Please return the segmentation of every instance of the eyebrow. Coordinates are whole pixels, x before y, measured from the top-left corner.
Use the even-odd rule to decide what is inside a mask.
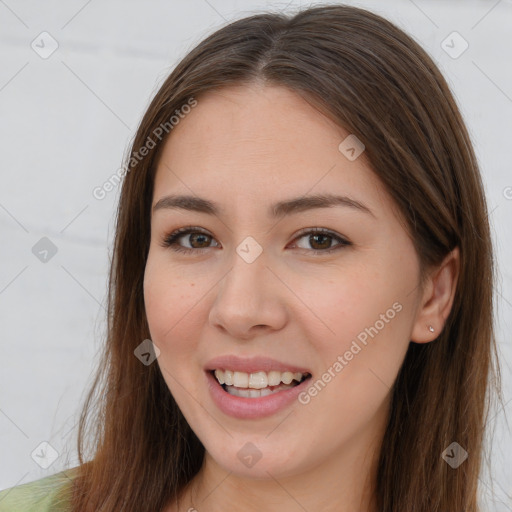
[[[374,213],[364,204],[354,199],[344,196],[328,194],[313,195],[300,197],[282,201],[271,205],[268,212],[268,217],[276,219],[313,209],[328,208],[339,206],[348,207],[371,215],[375,217]],[[183,195],[171,195],[161,198],[153,207],[153,213],[162,209],[175,209],[198,212],[217,216],[221,215],[225,212],[219,205],[214,202],[207,199],[195,196]]]

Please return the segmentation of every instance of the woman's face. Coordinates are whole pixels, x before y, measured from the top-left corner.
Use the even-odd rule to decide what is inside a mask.
[[[200,97],[197,106],[175,126],[166,144],[156,173],[153,204],[162,206],[152,212],[150,248],[145,272],[144,297],[151,338],[160,351],[157,361],[169,389],[191,427],[204,445],[211,461],[232,473],[259,478],[290,476],[339,460],[342,455],[356,460],[380,443],[387,417],[390,392],[410,342],[418,307],[419,262],[411,241],[395,214],[389,195],[365,162],[364,149],[343,130],[285,87],[255,86],[231,87]],[[287,382],[287,371],[312,376],[298,386],[277,391],[267,383]],[[308,198],[322,195],[342,196],[346,198],[328,207]],[[229,380],[229,372],[236,372],[228,394],[209,370],[223,370],[220,379]],[[174,245],[164,247],[164,240],[177,230],[190,227],[192,232],[175,238]],[[233,395],[248,395],[249,380],[253,390],[267,387],[260,398]],[[191,196],[177,203],[159,201],[168,196]],[[277,203],[297,201],[296,207],[274,207]],[[216,214],[207,211],[213,203]]]

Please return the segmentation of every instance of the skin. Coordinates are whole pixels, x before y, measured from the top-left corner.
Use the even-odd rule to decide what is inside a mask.
[[[456,248],[430,276],[423,290],[419,290],[419,258],[386,190],[363,157],[350,162],[337,148],[348,134],[295,93],[283,87],[254,84],[210,92],[198,99],[198,105],[175,127],[163,151],[156,173],[153,204],[170,193],[200,196],[219,203],[226,212],[218,216],[182,210],[156,210],[151,217],[151,246],[145,271],[144,296],[151,338],[161,351],[157,361],[172,395],[206,450],[205,464],[180,497],[179,510],[226,511],[236,502],[237,510],[290,512],[312,510],[344,512],[376,510],[374,498],[375,466],[388,414],[390,392],[411,341],[423,344],[437,339],[452,306],[459,265],[459,254]],[[204,364],[215,356],[230,354],[246,357],[262,355],[310,369],[314,379],[320,378],[365,328],[371,327],[397,301],[402,308],[339,373],[307,404],[296,403],[266,418],[243,420],[227,416],[215,406],[204,383]],[[266,217],[267,207],[277,201],[311,194],[337,192],[364,203],[374,215],[348,207],[321,208],[290,215],[278,221]],[[188,226],[201,227],[208,235],[204,241],[185,234],[177,243],[197,253],[182,254],[160,244],[175,229]],[[256,239],[264,252],[250,265],[235,250],[248,235]],[[248,441],[257,446],[263,456],[251,468],[242,464],[236,454]],[[297,232],[304,228],[326,228],[353,244],[342,247],[336,238],[318,239]],[[340,249],[325,256],[320,251],[336,246]],[[169,503],[165,511],[177,511],[175,503]]]

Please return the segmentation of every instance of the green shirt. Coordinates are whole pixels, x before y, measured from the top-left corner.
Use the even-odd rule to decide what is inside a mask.
[[[69,494],[71,490],[72,478],[77,475],[78,466],[41,479],[16,486],[0,491],[0,512],[68,512],[72,509],[69,500]]]

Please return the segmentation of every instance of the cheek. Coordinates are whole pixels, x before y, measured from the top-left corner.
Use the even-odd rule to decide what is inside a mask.
[[[176,284],[171,282],[172,281],[159,271],[157,266],[148,262],[144,278],[144,299],[146,314],[152,337],[160,340],[164,337],[165,333],[173,323],[174,317],[178,312],[176,310],[176,301],[173,300],[177,292],[176,288]]]
[[[339,286],[323,300],[319,297],[316,303],[319,312],[326,312],[324,320],[334,332],[327,337],[321,336],[318,331],[309,330],[319,362],[316,378],[301,403],[310,402],[303,407],[311,428],[325,432],[326,437],[336,438],[343,431],[348,437],[377,415],[385,415],[388,396],[404,358],[408,345],[408,324],[404,307],[400,301],[395,301],[395,294],[371,287],[376,283],[363,285],[361,279],[354,281],[346,281],[341,294]],[[325,410],[329,410],[329,424],[325,425]]]
[[[160,350],[160,354],[156,361],[164,379],[170,391],[181,407],[186,407],[188,393],[184,393],[184,388],[193,393],[196,383],[190,378],[195,372],[191,371],[197,349],[194,341],[198,338],[191,323],[196,315],[186,313],[192,309],[190,303],[194,303],[193,296],[185,294],[183,290],[189,287],[175,279],[175,274],[163,269],[152,260],[148,259],[144,279],[144,298],[146,314],[151,339]]]
[[[162,350],[168,350],[182,338],[178,334],[183,331],[188,319],[186,314],[191,308],[190,303],[193,302],[191,294],[185,292],[190,287],[179,281],[174,272],[170,272],[165,266],[149,258],[144,277],[144,296],[145,310],[152,339]]]
[[[302,325],[308,332],[309,338],[316,340],[317,348],[324,347],[329,352],[343,350],[346,345],[362,331],[379,319],[379,314],[391,308],[394,301],[392,292],[388,289],[383,290],[374,271],[368,271],[363,268],[350,267],[350,271],[340,271],[335,279],[332,275],[323,277],[317,275],[311,279],[306,279],[296,283],[296,293],[301,299],[306,308],[302,314],[296,316],[301,319]]]
[[[372,380],[378,384],[378,378],[370,370],[391,384],[397,373],[409,344],[410,318],[413,312],[410,303],[414,297],[408,294],[414,273],[414,269],[398,269],[381,257],[370,269],[362,267],[351,267],[350,273],[346,272],[338,280],[330,279],[321,287],[306,286],[299,295],[304,296],[308,290],[306,303],[314,306],[302,316],[302,327],[307,333],[307,338],[312,340],[320,363],[325,369],[332,368],[340,356],[344,359],[342,371],[338,365],[336,375],[344,374],[346,377],[335,379],[340,383],[345,379],[353,379],[368,389]]]

